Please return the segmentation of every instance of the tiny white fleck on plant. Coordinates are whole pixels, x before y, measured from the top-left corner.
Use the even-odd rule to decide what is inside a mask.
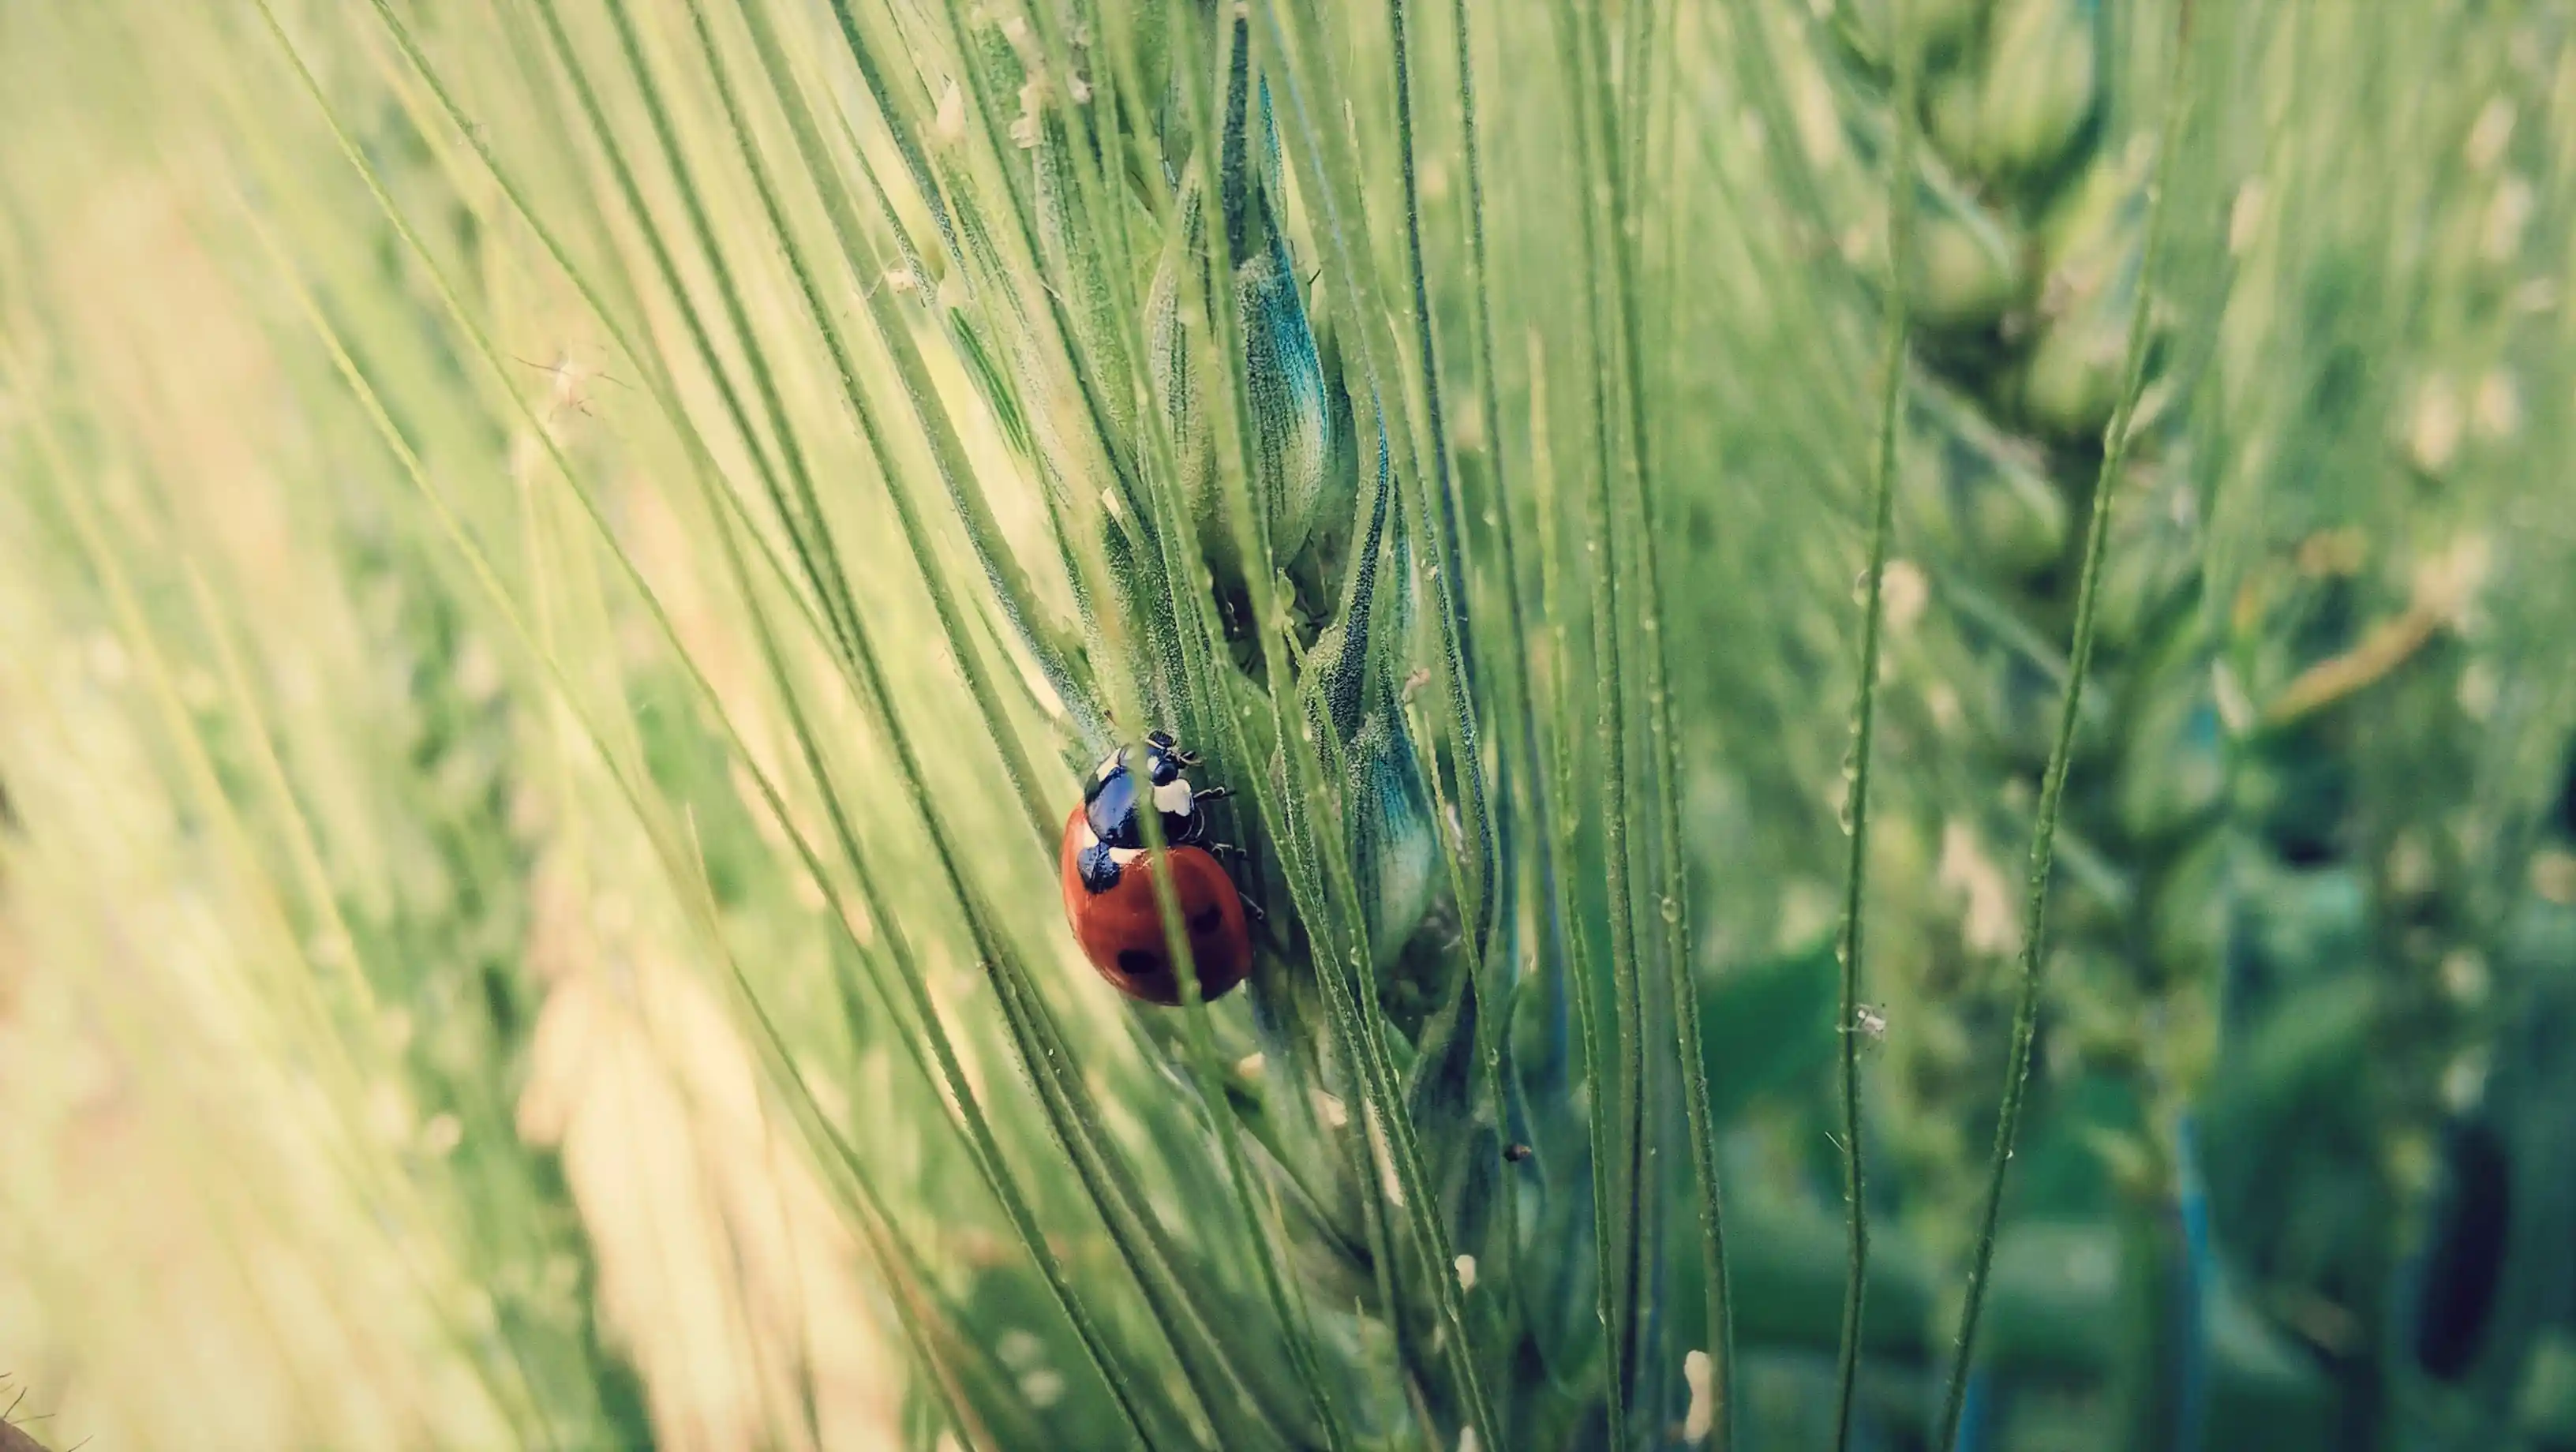
[[[1049,1369],[1039,1369],[1024,1376],[1019,1383],[1021,1391],[1031,1406],[1043,1410],[1060,1400],[1066,1388],[1065,1379],[1058,1373]]]
[[[1315,1090],[1313,1094],[1315,1109],[1318,1116],[1328,1127],[1339,1128],[1348,1125],[1348,1114],[1344,1103],[1336,1096],[1321,1090]]]
[[[2498,263],[2507,261],[2520,251],[2525,228],[2534,210],[2535,198],[2531,183],[2519,176],[2508,176],[2498,187],[2483,219],[2481,252],[2486,261]]]
[[[932,130],[933,140],[944,145],[953,145],[963,140],[966,127],[965,100],[958,84],[952,78],[943,91],[935,114]]]
[[[1014,1328],[1004,1332],[995,1342],[995,1355],[1006,1365],[1016,1370],[1029,1368],[1043,1353],[1044,1345],[1040,1339],[1026,1330]]]
[[[2267,192],[2260,178],[2250,180],[2240,187],[2229,209],[2228,228],[2228,250],[2233,255],[2243,255],[2251,245],[2264,218]]]
[[[2502,95],[2489,99],[2472,128],[2464,149],[2465,158],[2473,169],[2482,172],[2490,170],[2501,157],[2512,135],[2516,118],[2512,103]]]
[[[421,1135],[421,1147],[430,1156],[442,1158],[453,1152],[461,1141],[461,1123],[455,1114],[442,1112],[432,1117],[424,1126]]]
[[[1407,1203],[1400,1177],[1397,1172],[1391,1148],[1374,1107],[1363,1105],[1367,1135],[1381,1181],[1381,1192],[1389,1205],[1399,1209],[1404,1208]]]
[[[1694,1444],[1704,1441],[1714,1428],[1714,1361],[1706,1351],[1694,1349],[1685,1354],[1683,1368],[1689,1394],[1683,1429],[1684,1441]]]

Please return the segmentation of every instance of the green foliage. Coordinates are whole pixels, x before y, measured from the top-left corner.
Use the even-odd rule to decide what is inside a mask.
[[[0,1342],[68,1434],[139,1446],[2463,1447],[2567,1445],[2576,1385],[2562,1054],[2576,834],[2567,818],[2576,529],[2560,495],[2576,361],[2565,318],[2576,36],[2543,8],[2065,0],[1747,0],[1548,7],[833,0],[256,0],[247,7],[17,7],[0,15],[0,119],[27,138],[0,166],[0,1155]],[[1064,929],[1060,834],[1096,762],[1154,729],[1186,743],[1253,923],[1251,979],[1208,1003],[1159,875],[1184,1007],[1126,1001]]]

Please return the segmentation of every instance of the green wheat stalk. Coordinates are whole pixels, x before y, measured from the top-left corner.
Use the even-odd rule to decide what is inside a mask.
[[[2112,489],[2129,449],[2131,427],[2146,374],[2151,309],[2162,243],[2163,206],[2189,103],[2189,71],[2178,66],[2164,96],[2156,167],[2147,185],[2140,271],[2127,333],[2117,402],[2105,434],[2102,466],[2093,486],[2078,589],[2067,680],[2031,837],[2018,994],[2015,1004],[2011,1054],[1950,1368],[1946,1379],[1939,1429],[1942,1452],[1955,1448],[1987,1289],[2001,1207],[2022,1117],[2041,1001],[2046,913],[2058,818],[2064,799],[2086,678],[2093,654],[2102,569],[2111,523]],[[2185,0],[2177,9],[2178,56],[2188,61],[2192,6]]]
[[[1841,971],[1836,1033],[1840,1043],[1841,1134],[1848,1215],[1848,1271],[1838,1352],[1835,1448],[1850,1446],[1858,1381],[1870,1240],[1864,1171],[1861,1072],[1863,944],[1869,808],[1885,611],[1885,582],[1893,525],[1909,328],[1903,281],[1912,265],[1917,86],[1915,59],[1909,54],[1899,56],[1894,94],[1896,142],[1891,155],[1888,253],[1890,269],[1882,352],[1878,429],[1866,574],[1866,602],[1852,735],[1848,810],[1849,853],[1837,956]],[[1901,4],[1892,13],[1892,26],[1901,33],[1905,14]]]

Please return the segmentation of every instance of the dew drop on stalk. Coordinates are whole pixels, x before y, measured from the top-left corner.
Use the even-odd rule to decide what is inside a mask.
[[[1671,924],[1680,922],[1682,914],[1681,907],[1677,899],[1669,895],[1665,895],[1659,898],[1658,908],[1659,914],[1666,923]]]

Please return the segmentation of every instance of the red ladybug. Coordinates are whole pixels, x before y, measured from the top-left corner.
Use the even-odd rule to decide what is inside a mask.
[[[1177,1005],[1183,999],[1180,973],[1170,954],[1154,878],[1167,874],[1180,912],[1203,1000],[1214,1000],[1237,986],[1249,972],[1252,956],[1248,923],[1235,884],[1207,845],[1207,823],[1197,804],[1229,794],[1223,787],[1196,791],[1181,773],[1200,759],[1181,750],[1169,734],[1157,730],[1147,736],[1141,769],[1130,764],[1130,749],[1122,747],[1100,763],[1087,786],[1084,803],[1068,818],[1061,850],[1062,889],[1069,922],[1087,958],[1104,978],[1129,996],[1160,1005]],[[1140,816],[1145,809],[1159,812],[1165,848],[1148,853]]]

